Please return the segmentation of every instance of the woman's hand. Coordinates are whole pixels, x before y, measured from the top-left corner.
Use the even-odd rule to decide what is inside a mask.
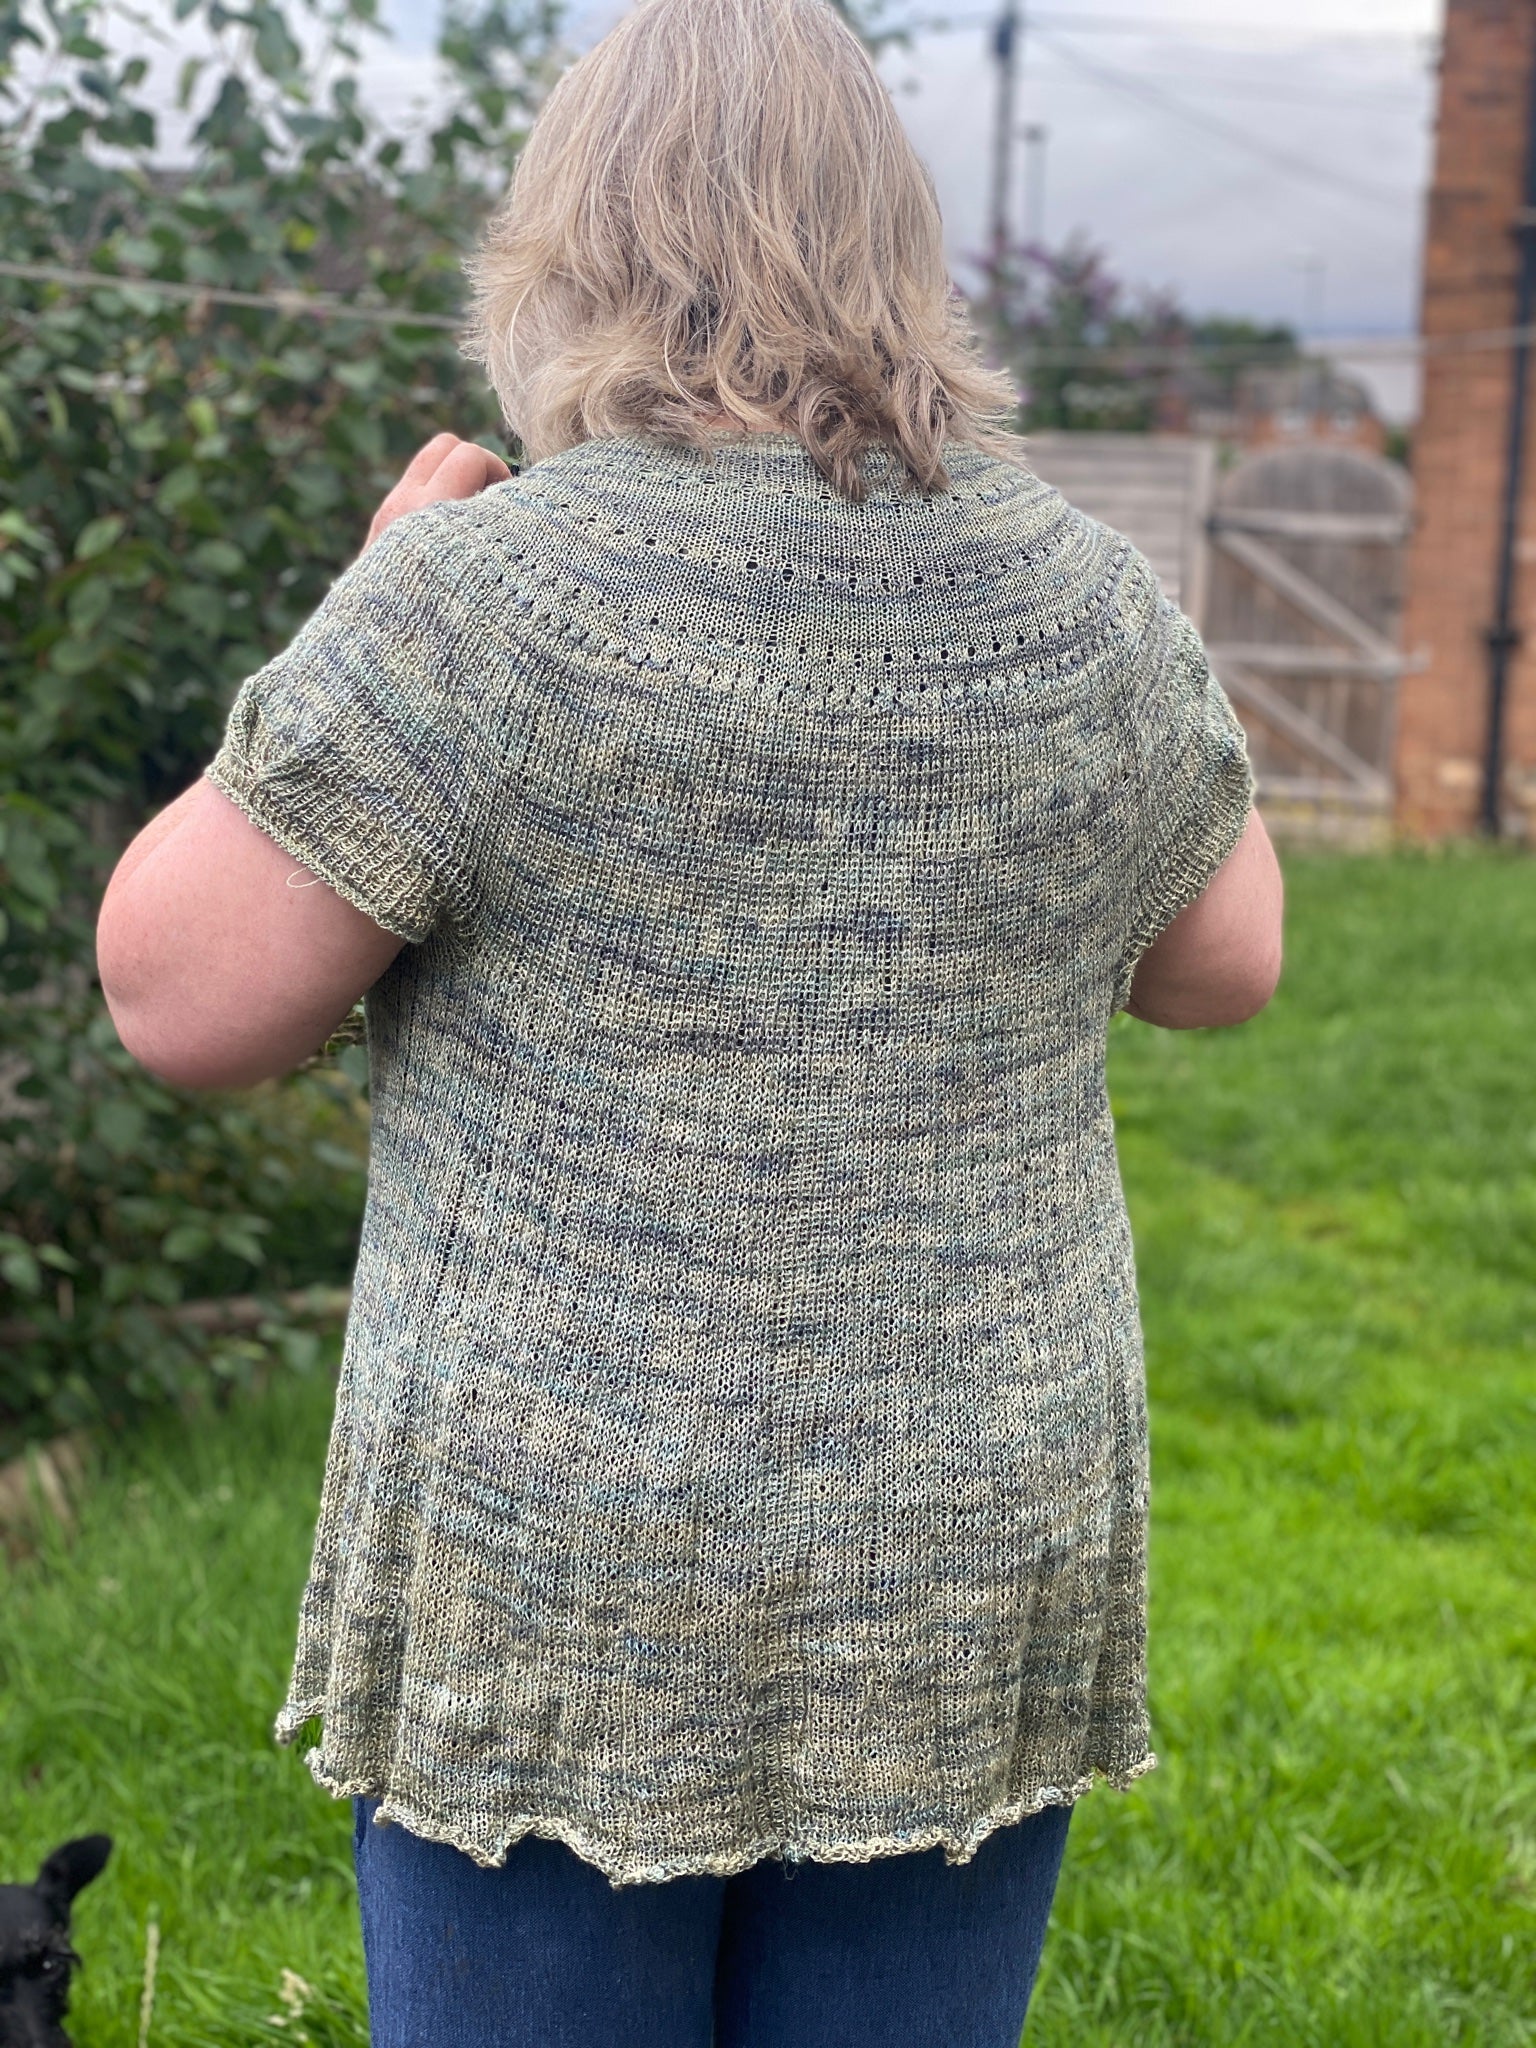
[[[365,549],[395,519],[439,500],[470,498],[491,484],[509,479],[511,471],[504,461],[478,444],[443,431],[423,446],[375,513],[364,545]]]

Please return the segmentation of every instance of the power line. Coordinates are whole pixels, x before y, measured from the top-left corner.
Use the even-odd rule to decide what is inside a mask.
[[[0,261],[0,276],[83,289],[129,289],[178,301],[206,300],[328,319],[354,319],[372,324],[460,330],[462,317],[364,305],[333,295],[284,290],[262,293],[113,272]],[[1385,337],[1341,342],[1316,354],[1351,361],[1406,361],[1428,356],[1508,350],[1523,342],[1536,346],[1536,327],[1471,331],[1465,335]],[[1159,349],[1142,348],[1057,350],[1049,352],[1051,361],[1110,364],[1121,358],[1139,365],[1169,366],[1212,358],[1225,364],[1316,360],[1311,350],[1303,356],[1258,344],[1242,350],[1231,344],[1216,342]],[[1035,359],[1044,360],[1047,351],[1037,351]]]
[[[1312,48],[1385,47],[1421,50],[1436,40],[1433,35],[1402,31],[1364,32],[1312,31],[1283,23],[1236,25],[1213,15],[1198,18],[1071,15],[1030,12],[1028,26],[1073,33],[1124,34],[1149,40],[1187,41],[1188,36],[1213,33],[1228,39],[1210,48],[1231,49],[1231,35],[1265,36]],[[993,27],[996,14],[974,14],[915,17],[900,25],[907,34],[940,33]]]
[[[1065,39],[1035,26],[1037,36],[1078,69],[1121,92],[1209,132],[1230,145],[1265,160],[1292,175],[1326,187],[1335,196],[1348,195],[1402,211],[1409,197],[1332,170],[1284,149],[1258,141],[1245,130],[1199,110],[1132,75],[1083,56]]]
[[[1172,80],[1182,85],[1226,95],[1325,108],[1389,107],[1420,115],[1426,112],[1433,95],[1427,84],[1421,92],[1355,91],[1346,87],[1334,92],[1298,81],[1287,81],[1184,71],[1153,71],[1139,66],[1137,76],[1143,80]]]
[[[1433,96],[1433,80],[1427,68],[1416,81],[1355,87],[1341,80],[1335,88],[1304,77],[1276,77],[1277,57],[1253,53],[1244,69],[1233,70],[1232,63],[1245,64],[1244,53],[1225,45],[1180,45],[1181,49],[1196,56],[1217,59],[1223,67],[1214,71],[1207,65],[1157,70],[1138,62],[1136,75],[1141,78],[1170,80],[1184,87],[1318,104],[1381,105],[1423,110]],[[1051,41],[1065,33],[1075,37],[1084,31],[1084,20],[1030,12],[1026,17],[1020,8],[1018,34],[1038,26]],[[998,19],[978,16],[931,21],[917,26],[939,31],[986,26],[996,30]],[[1286,52],[1280,61],[1302,53]],[[1329,40],[1342,45],[1342,37]]]
[[[1100,15],[1054,15],[1048,13],[1031,18],[1050,28],[1173,38],[1202,33],[1257,35],[1317,45],[1361,46],[1367,45],[1421,48],[1436,37],[1411,31],[1310,31],[1297,25],[1278,22],[1240,25],[1213,15],[1201,17],[1160,17],[1150,20],[1132,16]]]
[[[327,319],[348,319],[379,326],[428,327],[457,331],[463,326],[462,318],[428,313],[410,313],[397,308],[361,305],[332,294],[312,294],[290,289],[259,293],[117,273],[0,261],[0,276],[93,289],[131,289],[186,302],[209,301]]]
[[[1521,344],[1536,345],[1536,326],[1436,337],[1410,336],[1318,344],[1299,352],[1285,344],[1251,344],[1245,347],[1221,342],[1183,344],[1160,348],[1129,345],[1100,348],[1046,346],[1032,352],[1026,343],[1021,352],[1023,359],[1053,366],[1084,364],[1130,368],[1177,368],[1212,362],[1224,367],[1299,367],[1313,362],[1380,363],[1407,362],[1435,357],[1508,351]]]

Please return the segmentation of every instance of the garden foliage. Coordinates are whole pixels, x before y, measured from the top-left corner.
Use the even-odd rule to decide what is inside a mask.
[[[559,56],[555,0],[458,0],[440,36],[447,100],[417,149],[380,131],[357,91],[357,58],[376,26],[374,0],[310,0],[294,14],[266,1],[174,0],[174,13],[131,15],[95,0],[0,0],[0,252],[7,263],[100,272],[99,286],[0,276],[0,1317],[0,1438],[114,1413],[252,1364],[251,1340],[197,1338],[155,1312],[181,1300],[236,1291],[266,1293],[350,1277],[367,1136],[361,1047],[243,1095],[177,1091],[135,1064],[119,1044],[94,973],[94,924],[108,876],[129,838],[202,772],[241,680],[289,641],[361,544],[371,512],[416,447],[442,428],[499,445],[495,402],[459,351],[452,321],[465,301],[460,257],[505,177]],[[360,311],[341,317],[164,295],[130,278],[245,292],[341,293]],[[189,165],[165,169],[152,66],[172,62],[193,142]],[[306,1332],[266,1330],[300,1361]]]
[[[980,279],[979,307],[993,352],[1017,372],[1021,395],[1020,423],[1025,431],[1072,430],[1151,431],[1165,423],[1165,410],[1181,387],[1208,405],[1231,408],[1239,374],[1246,363],[1288,364],[1299,358],[1299,344],[1291,328],[1220,317],[1194,318],[1168,290],[1131,291],[1111,270],[1104,252],[1079,233],[1054,248],[1030,241],[1011,244],[997,257],[986,251],[971,258]]]

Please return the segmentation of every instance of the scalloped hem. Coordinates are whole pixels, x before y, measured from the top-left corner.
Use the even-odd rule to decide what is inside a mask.
[[[1150,1750],[1123,1771],[1107,1772],[1095,1767],[1067,1785],[1041,1785],[1032,1795],[986,1811],[959,1829],[935,1824],[906,1835],[873,1836],[854,1840],[767,1838],[716,1854],[674,1857],[647,1862],[618,1851],[610,1841],[567,1819],[541,1814],[518,1815],[495,1855],[435,1818],[390,1795],[382,1777],[343,1778],[326,1769],[319,1745],[304,1752],[304,1760],[317,1784],[337,1798],[378,1799],[373,1825],[397,1824],[421,1839],[454,1847],[483,1869],[502,1868],[511,1849],[527,1835],[560,1842],[606,1876],[615,1888],[694,1875],[729,1877],[771,1857],[794,1863],[868,1863],[882,1857],[942,1847],[951,1867],[968,1863],[991,1834],[1054,1805],[1070,1805],[1102,1783],[1122,1793],[1158,1766],[1158,1756]],[[276,1725],[277,1740],[286,1746],[296,1740],[305,1723],[323,1712],[318,1705],[283,1710]]]

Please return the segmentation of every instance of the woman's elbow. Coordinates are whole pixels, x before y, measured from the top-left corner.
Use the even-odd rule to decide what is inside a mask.
[[[1229,986],[1215,995],[1213,1008],[1216,1013],[1201,1020],[1207,1027],[1235,1026],[1250,1021],[1266,1008],[1278,988],[1282,969],[1281,949],[1278,940],[1273,947],[1251,960]]]
[[[1278,922],[1272,932],[1248,935],[1246,943],[1225,953],[1218,961],[1178,962],[1148,954],[1133,983],[1127,1009],[1131,1016],[1166,1029],[1204,1029],[1238,1026],[1259,1015],[1273,998],[1281,977],[1283,948]]]
[[[105,1005],[123,1049],[151,1076],[178,1091],[213,1092],[243,1089],[287,1071],[294,1062],[285,1043],[280,1054],[230,1017],[209,1016],[183,989],[168,988],[132,974],[130,963],[118,952],[112,934],[98,929],[97,976]]]
[[[233,1085],[218,1064],[201,1055],[197,1047],[188,1047],[182,1034],[169,1028],[150,1011],[114,998],[112,991],[103,981],[103,996],[121,1045],[139,1067],[165,1085],[181,1091],[213,1090]]]
[[[1279,866],[1257,812],[1251,812],[1243,836],[1203,893],[1185,908],[1146,950],[1134,974],[1130,1014],[1167,1029],[1211,1028],[1241,1024],[1258,1015],[1273,997],[1281,977],[1284,921],[1284,885]]]
[[[1251,1020],[1266,1008],[1278,988],[1283,966],[1283,947],[1279,927],[1254,942],[1246,958],[1237,964],[1230,986],[1216,994],[1216,1006],[1224,1012],[1210,1021],[1217,1025],[1237,1025]]]

